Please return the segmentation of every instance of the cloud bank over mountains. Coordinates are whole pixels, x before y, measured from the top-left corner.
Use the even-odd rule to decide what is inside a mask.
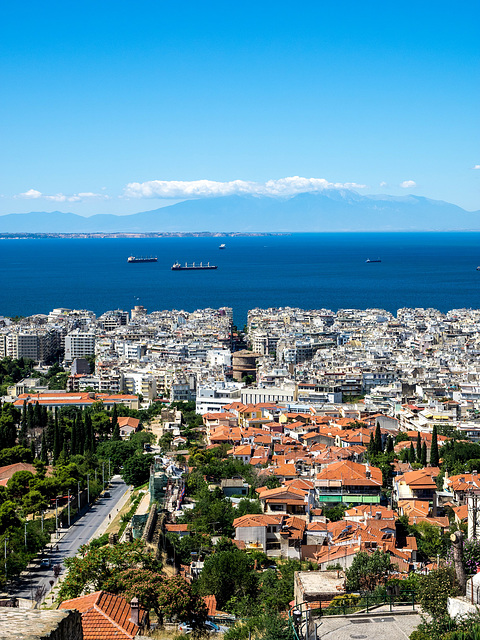
[[[124,193],[124,197],[139,198],[192,199],[238,195],[244,195],[275,197],[289,197],[304,193],[313,193],[320,192],[330,189],[365,189],[366,185],[351,182],[343,183],[333,183],[321,178],[307,178],[295,176],[272,180],[262,183],[250,181],[238,180],[223,182],[207,180],[185,181],[168,181],[156,180],[139,183],[135,182],[128,184]]]
[[[316,194],[332,192],[354,192],[360,190],[367,189],[368,185],[352,182],[331,182],[323,178],[309,178],[296,176],[282,178],[259,182],[242,180],[222,181],[217,181],[205,179],[188,181],[176,180],[153,180],[142,182],[132,182],[127,184],[121,195],[113,196],[102,193],[97,193],[88,191],[69,194],[60,193],[48,194],[33,188],[15,195],[13,199],[36,200],[42,200],[61,203],[74,203],[97,200],[132,199],[196,200],[233,196],[245,196],[275,198],[290,198],[303,194]],[[404,189],[414,189],[417,185],[414,180],[404,180],[398,186]],[[388,186],[386,182],[381,182],[379,186],[384,187]]]

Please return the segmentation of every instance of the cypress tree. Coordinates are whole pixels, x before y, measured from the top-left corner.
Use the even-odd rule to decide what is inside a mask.
[[[35,423],[34,408],[32,404],[30,404],[32,403],[28,404],[27,413],[27,426],[30,430],[34,428]]]
[[[76,455],[77,451],[77,432],[76,419],[76,415],[74,415],[71,430],[71,456]]]
[[[57,414],[55,414],[54,433],[54,437],[53,454],[54,462],[57,462],[59,456],[61,451],[60,433]]]
[[[83,454],[85,449],[85,436],[83,420],[81,411],[76,415],[77,437],[77,454]]]
[[[25,429],[25,433],[26,432],[27,426],[27,414],[28,410],[26,398],[23,403],[23,408],[21,418],[21,428]]]
[[[115,434],[118,429],[117,405],[115,403],[113,406],[111,421],[111,429],[112,435],[115,439],[119,439],[119,430],[118,433],[118,438],[115,438]]]
[[[387,437],[385,452],[388,453],[386,454],[394,452],[394,442],[391,436],[389,434]]]
[[[411,464],[415,463],[416,458],[415,454],[415,450],[413,444],[414,443],[410,443],[409,454],[409,461]]]
[[[416,460],[417,462],[421,462],[422,447],[422,443],[421,439],[420,432],[417,432],[416,452]]]
[[[54,445],[54,434],[55,426],[54,417],[52,411],[48,411],[47,416],[47,425],[45,429],[46,435],[47,451],[53,451]]]
[[[437,438],[437,428],[434,424],[432,434],[432,439],[430,459],[430,466],[437,467],[439,463],[439,454]]]
[[[382,443],[382,439],[379,422],[378,421],[376,425],[375,436],[374,440],[375,442],[375,453],[377,454],[382,452],[383,450]]]
[[[46,406],[42,406],[41,409],[41,427],[44,428],[47,426],[48,422],[48,413],[47,408]]]
[[[367,453],[369,458],[375,455],[375,443],[373,433],[370,434],[370,440],[367,449]]]
[[[47,445],[46,430],[44,429],[42,433],[41,448],[41,461],[46,464],[48,464],[48,450]]]
[[[41,408],[38,401],[36,401],[34,406],[34,410],[33,423],[35,428],[40,428],[42,425],[42,421]]]
[[[422,445],[421,462],[421,463],[424,468],[427,464],[427,448],[425,440],[424,440]]]
[[[36,452],[35,441],[33,437],[30,442],[30,451],[31,449],[33,459],[37,458],[36,457]]]

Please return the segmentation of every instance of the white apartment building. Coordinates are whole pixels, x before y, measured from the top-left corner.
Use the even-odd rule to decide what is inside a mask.
[[[241,389],[245,386],[241,383],[216,381],[207,385],[197,387],[196,404],[196,412],[203,415],[205,413],[222,411],[222,406],[236,401],[241,402]]]
[[[64,357],[66,362],[71,362],[76,358],[83,358],[95,354],[95,347],[96,337],[94,333],[86,332],[76,329],[65,336],[65,355]]]

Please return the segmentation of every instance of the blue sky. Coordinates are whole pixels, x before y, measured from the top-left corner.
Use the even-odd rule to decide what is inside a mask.
[[[476,2],[348,2],[181,2],[146,1],[48,2],[3,3],[0,28],[0,213],[59,210],[88,215],[96,213],[129,213],[151,209],[188,197],[210,197],[227,193],[291,194],[306,190],[347,185],[363,193],[414,194],[450,201],[471,210],[480,209],[479,39],[480,5]],[[284,182],[289,177],[312,179]]]

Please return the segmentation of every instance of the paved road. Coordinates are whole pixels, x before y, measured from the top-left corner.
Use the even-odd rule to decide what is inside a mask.
[[[110,498],[99,498],[81,518],[69,528],[60,531],[58,542],[58,552],[54,547],[53,551],[47,554],[53,565],[61,563],[63,575],[65,570],[63,559],[75,556],[80,546],[89,542],[104,523],[108,520],[109,514],[114,515],[128,487],[120,476],[114,476],[111,481]],[[9,586],[9,593],[19,598],[32,598],[37,587],[44,585],[48,593],[51,588],[50,581],[55,579],[52,568],[43,569],[39,567],[29,572],[28,576],[24,577],[15,584]]]

